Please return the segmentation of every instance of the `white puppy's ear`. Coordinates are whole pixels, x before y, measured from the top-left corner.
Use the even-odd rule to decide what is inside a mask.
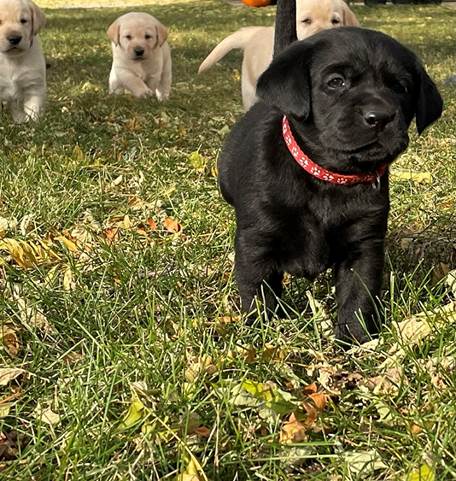
[[[33,1],[29,0],[29,2],[31,13],[31,21],[32,35],[37,35],[41,29],[46,24],[46,20],[45,16],[43,12]]]
[[[160,23],[158,22],[155,26],[157,34],[158,42],[159,46],[161,47],[166,40],[168,36],[168,31],[166,27]]]
[[[343,26],[354,26],[356,27],[360,25],[358,20],[354,13],[344,1],[340,1],[343,13],[343,20],[342,22]]]
[[[116,19],[109,27],[106,32],[109,39],[117,46],[120,44],[120,22]]]

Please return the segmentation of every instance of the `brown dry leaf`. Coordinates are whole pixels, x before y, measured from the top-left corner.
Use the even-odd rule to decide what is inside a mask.
[[[1,325],[1,333],[3,345],[8,353],[12,358],[16,357],[19,353],[21,346],[17,333],[18,331],[15,325],[11,323]]]
[[[393,327],[401,341],[393,345],[388,352],[389,357],[381,364],[380,369],[386,369],[399,365],[401,360],[406,355],[404,346],[409,346],[418,345],[434,331],[442,327],[445,327],[456,322],[456,300],[443,306],[430,311],[424,311],[398,323],[394,323]]]
[[[303,393],[308,396],[312,394],[317,393],[318,389],[317,384],[315,383],[311,383],[313,384],[308,385],[303,388]]]
[[[388,368],[383,374],[373,377],[367,380],[366,384],[368,388],[375,394],[385,394],[391,396],[397,394],[399,390],[401,384],[404,380],[404,374],[402,366],[397,366]]]
[[[61,258],[51,248],[52,243],[46,241],[40,240],[34,243],[10,238],[6,238],[0,241],[0,249],[8,252],[14,262],[19,266],[26,269],[45,264],[50,264],[58,262]]]
[[[174,219],[170,217],[168,217],[163,220],[163,225],[167,231],[173,233],[177,233],[181,231],[182,230],[182,226]]]
[[[204,355],[202,357],[190,363],[189,367],[185,371],[185,378],[188,382],[192,383],[202,374],[212,375],[217,372],[217,368],[213,362],[212,356]]]
[[[157,230],[157,224],[153,218],[148,218],[146,221],[146,223],[151,230],[153,231]]]
[[[299,421],[293,412],[289,417],[287,421],[282,425],[281,430],[279,437],[279,441],[283,444],[287,444],[303,442],[307,440],[307,436],[306,432],[307,428],[307,421],[305,425]]]
[[[194,431],[195,434],[199,437],[205,438],[209,438],[211,430],[205,426],[198,426]]]
[[[328,396],[324,393],[320,392],[315,392],[317,393],[314,393],[309,396],[312,400],[315,405],[316,409],[319,411],[323,411],[325,408],[327,404],[328,400]]]
[[[23,369],[19,368],[13,368],[0,368],[0,386],[6,386],[8,383],[17,378],[21,375],[25,374],[27,372]]]
[[[106,228],[103,232],[104,235],[109,245],[110,244],[111,244],[119,239],[120,235],[120,231],[119,227],[109,227],[111,228]]]

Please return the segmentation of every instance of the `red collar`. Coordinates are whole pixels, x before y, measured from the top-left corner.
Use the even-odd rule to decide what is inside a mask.
[[[301,150],[293,136],[287,117],[283,115],[282,126],[283,137],[289,151],[296,161],[306,172],[319,179],[331,183],[341,185],[348,185],[362,183],[369,183],[375,186],[379,185],[380,178],[384,173],[386,169],[386,164],[380,166],[374,174],[345,175],[332,172],[320,166],[314,162]]]

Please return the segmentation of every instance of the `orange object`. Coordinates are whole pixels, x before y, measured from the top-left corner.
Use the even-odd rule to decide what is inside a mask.
[[[243,3],[251,7],[262,7],[270,5],[272,3],[271,0],[242,0]]]

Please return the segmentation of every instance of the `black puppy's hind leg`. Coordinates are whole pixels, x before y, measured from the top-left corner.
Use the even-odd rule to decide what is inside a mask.
[[[256,242],[249,240],[247,235],[238,231],[236,235],[235,270],[235,274],[241,299],[241,307],[243,312],[248,313],[253,311],[255,307],[255,296],[263,305],[264,311],[269,314],[274,313],[277,307],[277,298],[280,298],[282,291],[282,283],[283,273],[278,271],[272,258]]]
[[[383,274],[384,256],[384,241],[380,239],[372,239],[365,242],[352,251],[349,257],[335,266],[336,296],[338,307],[338,317],[335,332],[336,339],[345,343],[350,344],[354,341],[361,343],[369,341],[371,335],[380,332],[380,321],[378,317],[378,299],[380,294]]]

